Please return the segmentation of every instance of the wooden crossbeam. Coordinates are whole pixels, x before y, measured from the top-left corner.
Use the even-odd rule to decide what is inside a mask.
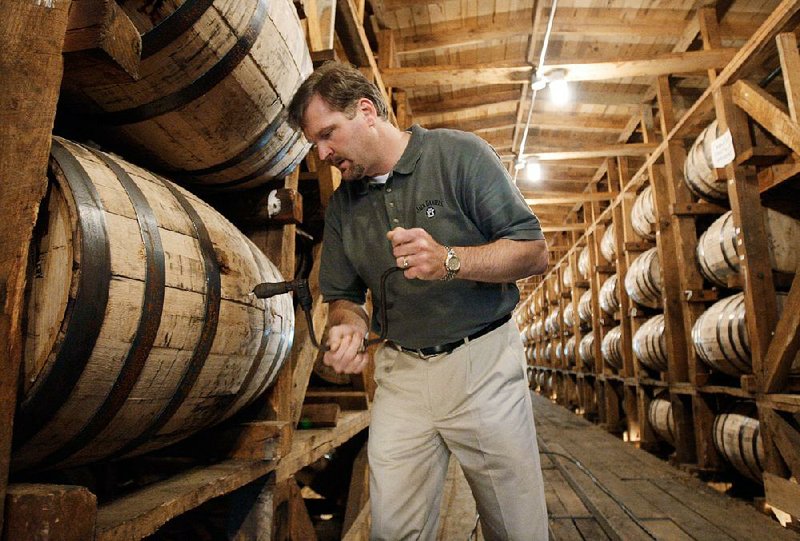
[[[569,204],[579,202],[598,201],[602,201],[614,199],[618,194],[618,192],[606,192],[586,193],[563,192],[559,193],[548,193],[542,196],[527,198],[525,200],[528,205],[540,205]]]
[[[571,36],[577,34],[601,39],[605,36],[611,36],[617,39],[628,37],[633,40],[643,38],[657,38],[664,43],[677,43],[681,38],[680,30],[685,22],[685,12],[681,10],[649,10],[644,14],[631,16],[631,10],[604,8],[602,12],[590,9],[572,9],[566,14],[557,13],[552,29],[553,36]],[[453,22],[433,24],[426,33],[415,33],[403,37],[399,43],[399,54],[415,54],[448,48],[481,44],[488,40],[532,34],[532,10],[524,9],[509,13],[499,22],[495,17],[479,17],[470,19],[466,22],[459,20],[456,27]],[[751,17],[739,16],[720,25],[722,35],[729,39],[747,39],[757,27],[757,22]]]
[[[768,346],[764,362],[766,371],[764,387],[763,391],[768,393],[780,391],[784,385],[788,376],[794,359],[800,347],[800,279],[796,276],[793,282],[781,317],[777,324],[774,335]]]
[[[576,159],[623,156],[643,156],[653,151],[658,145],[654,143],[634,143],[630,144],[611,145],[578,151],[574,150],[549,152],[540,152],[532,151],[528,155],[536,158],[542,161],[555,161]]]
[[[747,80],[740,80],[733,84],[732,94],[734,103],[782,142],[796,152],[800,152],[800,125],[788,115],[785,106],[762,89]]]
[[[545,75],[559,69],[566,70],[564,78],[568,81],[591,81],[608,80],[633,77],[699,72],[714,68],[723,68],[735,55],[736,49],[726,48],[707,51],[696,51],[681,53],[671,53],[652,58],[632,60],[628,59],[593,63],[564,63],[549,65]],[[511,83],[526,84],[530,82],[534,69],[529,66],[515,66],[499,67],[493,64],[484,65],[462,66],[447,65],[406,67],[388,69],[383,72],[384,80],[388,86],[406,88],[436,85],[462,85],[507,84]]]

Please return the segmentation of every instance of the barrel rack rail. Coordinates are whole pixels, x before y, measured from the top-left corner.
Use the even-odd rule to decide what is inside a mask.
[[[541,382],[553,381],[541,390],[562,404],[645,448],[662,447],[648,418],[649,402],[659,393],[668,393],[675,421],[674,463],[700,473],[714,474],[726,470],[725,462],[713,442],[712,424],[722,407],[742,400],[756,406],[766,458],[763,476],[767,504],[791,515],[795,525],[800,515],[800,486],[789,477],[800,478],[800,430],[797,424],[800,401],[798,381],[789,373],[800,344],[800,280],[772,271],[761,209],[783,203],[798,207],[796,182],[800,127],[797,117],[800,57],[794,32],[799,22],[800,1],[788,0],[781,3],[722,71],[708,70],[709,86],[680,117],[669,76],[660,76],[651,90],[656,106],[645,105],[620,141],[625,144],[636,131],[641,137],[639,157],[608,156],[587,190],[587,201],[575,206],[575,231],[562,242],[569,246],[544,278],[528,280],[521,288],[529,294],[518,308],[518,320],[525,325],[554,316],[561,331],[531,337],[533,364]],[[753,371],[737,380],[719,376],[702,363],[692,345],[692,327],[705,308],[718,298],[718,291],[705,283],[696,263],[697,219],[722,214],[728,209],[695,198],[685,185],[683,168],[688,146],[715,117],[720,124],[719,132],[731,131],[736,155],[734,162],[714,172],[718,182],[727,187],[741,258],[741,273],[729,285],[744,290]],[[622,281],[632,262],[643,252],[655,247],[660,255],[669,369],[658,374],[644,369],[634,358],[630,341],[648,315],[629,298]],[[654,193],[657,237],[653,242],[638,236],[631,224],[631,209],[637,194],[649,181]],[[783,70],[785,104],[746,79],[767,58],[777,53]],[[701,38],[704,50],[720,47],[717,11],[703,7],[686,28]],[[615,325],[621,326],[621,368],[617,371],[602,359],[601,339]],[[617,273],[619,308],[613,318],[601,311],[598,293],[606,278]],[[576,336],[573,367],[563,357],[544,360],[546,348],[563,350],[570,335]],[[600,254],[602,237],[608,228],[614,229],[616,260],[605,264]],[[582,331],[578,315],[580,295],[591,290],[591,325]],[[590,329],[594,334],[593,363],[583,363],[576,346]],[[790,290],[780,319],[774,302],[776,285]],[[589,279],[581,278],[578,259],[582,250],[588,247]],[[574,325],[566,333],[562,315],[569,304],[574,312]],[[572,276],[571,287],[564,287],[564,274]]]
[[[0,531],[4,540],[39,539],[33,532],[49,531],[51,538],[70,540],[97,540],[139,539],[157,532],[165,523],[223,495],[247,513],[228,525],[230,539],[315,539],[315,532],[294,475],[364,431],[369,423],[370,375],[353,379],[350,386],[308,388],[317,357],[302,312],[297,313],[294,346],[290,358],[253,418],[206,432],[189,442],[206,452],[192,468],[168,476],[127,495],[98,506],[95,496],[83,486],[59,484],[8,484],[17,381],[23,348],[21,329],[29,248],[40,202],[45,194],[48,157],[63,68],[62,52],[92,50],[131,72],[137,70],[140,39],[112,0],[13,0],[0,4],[0,17],[4,22],[0,42],[6,52],[0,60],[0,110],[4,119],[0,124],[0,210],[5,217],[0,226],[0,348],[0,509]],[[363,30],[364,2],[340,1],[334,3],[321,0],[296,3],[314,61],[344,57],[367,72],[398,104],[390,119],[408,125],[407,104],[401,91],[392,96],[380,79],[380,70]],[[311,184],[321,210],[340,181],[338,171],[310,157],[287,178],[279,194],[285,198],[284,212],[271,221],[261,221],[249,236],[286,276],[294,276],[297,226],[302,220],[302,183]],[[352,465],[343,530],[345,539],[366,539],[369,519],[366,463],[363,446]],[[309,280],[314,298],[313,318],[315,329],[323,329],[327,315],[326,306],[319,301],[317,265],[313,266]],[[234,207],[231,212],[248,213],[254,209]],[[382,55],[381,66],[388,65],[391,55]],[[313,428],[297,429],[300,419]],[[334,33],[347,37],[335,44]]]

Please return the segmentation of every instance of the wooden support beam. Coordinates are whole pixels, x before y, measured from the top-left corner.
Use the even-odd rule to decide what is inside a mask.
[[[0,509],[4,509],[17,393],[17,380],[23,353],[22,322],[26,309],[25,301],[26,273],[29,261],[29,249],[40,204],[47,188],[47,170],[53,125],[63,68],[62,52],[70,5],[70,0],[51,2],[33,2],[29,0],[3,0],[0,4],[0,78],[2,85],[0,96],[0,212],[4,217],[0,225],[0,375],[0,499]],[[3,519],[0,515],[0,532]]]
[[[6,518],[2,534],[3,541],[44,541],[50,539],[62,541],[83,541],[94,538],[95,524],[97,516],[97,499],[87,488],[80,486],[28,484],[15,484],[9,486],[6,498],[5,511]]]
[[[235,519],[227,521],[226,541],[273,541],[273,536],[275,501],[275,476],[274,472],[239,489],[228,496],[230,507],[237,511]]]
[[[800,152],[800,125],[787,114],[785,106],[762,89],[747,80],[740,80],[733,84],[732,89],[733,102],[742,109],[752,118],[778,139],[796,152]]]
[[[566,74],[564,78],[568,81],[592,81],[609,80],[625,78],[698,72],[713,68],[723,68],[735,55],[736,49],[717,49],[719,50],[664,54],[657,57],[637,60],[621,59],[613,61],[592,63],[561,63],[549,65],[546,74],[558,69],[565,70]],[[533,68],[526,66],[497,67],[494,63],[475,66],[421,66],[384,70],[383,77],[389,86],[407,88],[437,85],[471,85],[490,84],[529,83],[533,74]]]
[[[777,317],[777,307],[766,232],[757,179],[754,173],[746,168],[732,163],[725,166],[725,176],[728,180],[728,191],[734,225],[740,232],[737,250],[741,258],[740,275],[744,284],[745,310],[750,316],[746,320],[750,344],[753,373],[756,377],[757,385],[762,388],[767,374],[764,359]],[[714,90],[713,96],[719,127],[722,133],[730,129],[736,155],[741,155],[752,146],[747,122],[742,110],[735,107],[732,87],[725,87]]]
[[[279,540],[292,540],[317,541],[317,536],[315,530],[296,480],[291,476],[290,478],[278,481],[276,485],[273,500],[273,526],[274,530],[272,539]],[[264,541],[270,539],[265,537]]]
[[[118,541],[122,539],[140,539],[152,534],[167,521],[216,497],[229,493],[266,475],[275,468],[275,463],[268,461],[251,461],[233,459],[178,474],[166,480],[152,484],[138,491],[117,499],[99,508],[97,516],[97,528],[94,541]]]
[[[627,144],[608,145],[591,149],[554,152],[537,152],[533,150],[525,155],[534,157],[542,161],[553,161],[579,159],[605,157],[630,156],[642,156],[651,152],[656,149],[657,144],[653,143],[633,143]]]
[[[794,279],[780,319],[777,324],[774,335],[768,346],[764,361],[766,374],[765,375],[763,392],[770,393],[779,392],[785,387],[792,364],[800,346],[800,279],[797,274]]]
[[[598,201],[605,201],[614,199],[620,192],[581,193],[567,192],[540,192],[546,194],[539,197],[532,197],[524,199],[528,205],[569,204],[577,202]]]
[[[137,29],[125,13],[114,0],[72,0],[69,12],[69,20],[63,48],[63,52],[67,53],[88,50],[98,49],[132,78],[138,79],[141,54],[141,37]]]
[[[797,123],[800,112],[800,55],[798,52],[797,38],[793,32],[779,34],[776,38],[776,42],[778,49],[781,64],[783,80],[790,117]]]
[[[795,427],[788,423],[780,414],[769,407],[761,406],[759,410],[760,430],[769,432],[770,438],[779,451],[782,460],[788,467],[789,473],[796,478],[800,475],[800,434]],[[774,468],[766,468],[771,471],[775,473]]]

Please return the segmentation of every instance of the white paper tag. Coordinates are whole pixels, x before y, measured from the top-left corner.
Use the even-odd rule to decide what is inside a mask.
[[[712,163],[715,169],[722,168],[731,163],[735,157],[735,153],[730,130],[726,130],[723,134],[712,142]]]

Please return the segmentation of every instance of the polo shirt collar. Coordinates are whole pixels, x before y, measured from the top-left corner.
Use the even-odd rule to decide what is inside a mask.
[[[428,130],[415,123],[410,129],[411,137],[405,149],[398,162],[394,166],[393,171],[402,174],[412,174],[424,148],[424,143]]]

